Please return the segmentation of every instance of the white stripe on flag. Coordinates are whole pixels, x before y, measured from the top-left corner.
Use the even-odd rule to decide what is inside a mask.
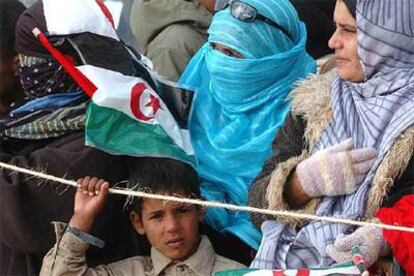
[[[254,271],[246,274],[243,276],[273,276],[273,271],[269,270],[256,270],[258,271]]]
[[[94,94],[92,99],[94,103],[100,106],[111,108],[118,110],[141,123],[152,124],[159,124],[178,146],[184,150],[187,154],[192,155],[194,154],[190,139],[189,130],[181,129],[170,112],[165,104],[151,88],[146,81],[140,78],[124,75],[118,72],[90,65],[83,65],[77,67],[86,77],[96,85],[98,89]],[[131,97],[132,89],[139,83],[143,83],[147,88],[142,94],[136,107],[142,116],[151,119],[147,120],[139,120],[131,109]],[[147,105],[151,102],[151,95],[156,97],[159,100],[160,108],[153,117],[154,110]]]
[[[94,33],[100,35],[110,37],[119,40],[117,35],[110,22],[101,9],[95,0],[43,0],[43,7],[48,33],[52,35],[61,35],[74,34],[86,32]]]
[[[357,267],[352,265],[352,266],[343,267],[329,268],[317,270],[318,269],[310,270],[309,276],[323,276],[335,274],[348,275],[360,275],[360,273]],[[244,275],[245,276],[273,276],[273,271],[271,270],[257,270],[252,272],[251,272]],[[289,276],[296,276],[298,272],[298,271],[294,269],[291,269],[287,270],[283,270],[284,275]]]

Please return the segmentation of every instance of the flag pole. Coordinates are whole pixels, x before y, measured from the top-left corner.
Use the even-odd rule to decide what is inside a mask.
[[[46,37],[38,28],[34,28],[32,31],[33,34],[59,63],[64,69],[75,81],[91,99],[97,88],[80,70],[78,70],[75,66],[72,60],[59,51],[59,50],[52,46]]]

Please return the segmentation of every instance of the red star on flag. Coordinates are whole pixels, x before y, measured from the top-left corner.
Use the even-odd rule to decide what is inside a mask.
[[[147,107],[151,107],[153,110],[153,115],[154,115],[159,111],[157,110],[162,109],[160,103],[159,98],[151,94],[150,97],[150,102],[145,105]]]

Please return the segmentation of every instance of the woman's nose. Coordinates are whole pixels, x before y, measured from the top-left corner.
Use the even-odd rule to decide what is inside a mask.
[[[328,44],[331,49],[336,49],[340,47],[340,42],[339,33],[337,29],[333,34],[329,40]]]

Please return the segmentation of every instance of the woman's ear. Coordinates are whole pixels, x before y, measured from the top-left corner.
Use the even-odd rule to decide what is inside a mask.
[[[145,228],[143,225],[141,218],[135,211],[131,211],[129,214],[130,221],[135,230],[141,235],[145,235],[146,233]]]

